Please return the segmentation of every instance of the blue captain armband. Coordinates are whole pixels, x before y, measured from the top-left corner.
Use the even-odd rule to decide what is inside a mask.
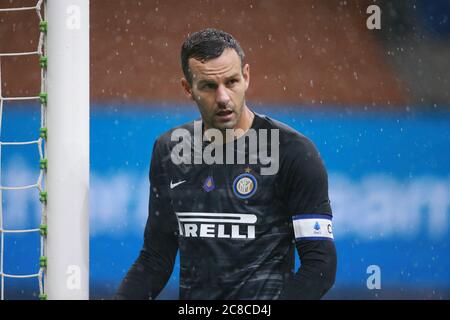
[[[293,221],[293,225],[295,237],[296,240],[333,240],[332,219],[331,215],[323,214],[301,214],[292,217]]]

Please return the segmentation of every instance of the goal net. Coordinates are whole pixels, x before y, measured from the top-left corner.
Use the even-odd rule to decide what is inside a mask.
[[[20,290],[18,286],[7,286],[5,280],[17,280],[35,278],[38,283],[40,299],[89,299],[89,217],[88,213],[89,203],[89,0],[35,0],[32,6],[18,6],[12,1],[0,8],[0,16],[17,13],[35,11],[37,18],[36,28],[40,31],[37,46],[31,50],[0,52],[0,299],[7,299],[9,291]],[[2,156],[12,148],[35,144],[39,159],[39,173],[34,183],[26,185],[4,184],[2,177]],[[40,91],[30,95],[12,96],[4,93],[3,87],[7,81],[6,77],[26,77],[27,75],[14,72],[2,75],[2,66],[7,58],[15,58],[20,64],[20,58],[35,56],[40,69]],[[17,139],[5,140],[2,131],[5,110],[12,108],[18,103],[40,104],[40,128],[36,130],[34,139],[21,141]],[[25,190],[35,190],[35,195],[40,200],[40,223],[30,228],[10,228],[7,223],[15,213],[3,208],[4,192],[21,192]],[[37,233],[40,239],[39,256],[35,270],[30,273],[11,272],[5,269],[5,265],[14,265],[15,261],[6,261],[11,255],[6,253],[15,249],[10,248],[6,239],[10,235],[30,234]],[[12,268],[12,270],[21,270],[30,268]],[[6,27],[2,22],[0,28]],[[5,32],[0,32],[6,38]]]

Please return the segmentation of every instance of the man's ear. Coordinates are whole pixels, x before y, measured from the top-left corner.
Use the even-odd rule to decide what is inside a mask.
[[[243,76],[246,86],[246,90],[248,89],[250,81],[250,68],[249,64],[245,64],[242,71],[243,72]]]
[[[185,94],[189,99],[193,99],[192,89],[188,81],[184,78],[181,79],[181,84],[183,88],[183,90]]]

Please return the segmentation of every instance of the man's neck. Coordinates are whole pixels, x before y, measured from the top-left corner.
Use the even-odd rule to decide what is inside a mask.
[[[227,133],[227,129],[220,130],[223,136],[223,142],[228,143],[239,138],[245,134],[251,127],[253,123],[255,115],[245,104],[239,121],[233,129],[228,129],[228,131],[233,130],[233,134]],[[209,140],[211,140],[208,135],[208,131],[205,129],[205,137]]]

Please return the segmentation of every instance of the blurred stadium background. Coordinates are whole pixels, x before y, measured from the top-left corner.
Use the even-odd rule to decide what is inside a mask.
[[[336,286],[326,295],[326,299],[450,299],[450,86],[450,2],[446,0],[383,1],[326,1],[262,0],[258,1],[174,0],[91,0],[91,230],[90,247],[91,284],[90,293],[92,299],[110,299],[141,247],[148,202],[148,171],[152,145],[157,136],[171,127],[198,117],[196,107],[183,96],[179,81],[182,75],[179,58],[180,45],[189,33],[207,27],[216,27],[232,33],[241,43],[251,68],[251,83],[247,101],[254,110],[284,121],[311,138],[319,148],[329,172],[331,197],[335,223],[334,230],[339,259]],[[0,53],[35,48],[38,37],[37,19],[34,12],[0,13]],[[2,96],[21,96],[39,93],[39,66],[37,57],[2,58]],[[10,102],[4,105],[1,141],[21,141],[34,137],[39,128],[40,110],[38,105]],[[39,169],[37,154],[32,147],[2,147],[2,184],[26,184],[34,181]],[[36,272],[39,258],[37,235],[5,235],[5,271],[12,273]],[[4,224],[9,227],[30,227],[39,223],[40,205],[35,192],[3,191]],[[37,280],[6,280],[6,299],[30,299],[37,294]],[[367,6],[374,3],[381,7],[381,30],[366,29]],[[366,284],[369,265],[378,265],[381,271],[381,289],[369,290]],[[178,267],[159,298],[175,300],[178,296]],[[35,1],[1,0],[0,8],[33,4]]]

